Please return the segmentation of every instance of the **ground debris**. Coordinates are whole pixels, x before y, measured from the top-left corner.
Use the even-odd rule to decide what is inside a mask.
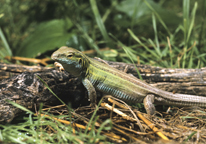
[[[206,143],[206,130],[205,126],[206,120],[206,114],[203,109],[197,107],[185,108],[180,109],[176,107],[169,108],[168,112],[161,111],[152,116],[144,113],[140,113],[136,108],[125,105],[125,109],[115,106],[110,103],[106,103],[113,108],[110,110],[102,105],[97,111],[96,115],[100,116],[99,117],[95,124],[97,130],[106,119],[111,119],[113,126],[111,130],[107,131],[102,131],[103,135],[107,136],[108,140],[117,143],[180,143],[184,142],[189,143]],[[73,117],[76,124],[80,124],[86,127],[88,124],[95,110],[94,108],[88,107],[79,107],[71,113]],[[55,113],[66,115],[70,114],[64,106],[57,109],[55,108],[51,108],[50,113],[57,114]],[[145,122],[145,119],[150,122],[149,123]],[[120,111],[120,113],[114,112],[116,111]],[[139,123],[137,122],[136,118],[138,119]],[[76,129],[80,129],[77,126]],[[121,113],[124,115],[122,117]]]

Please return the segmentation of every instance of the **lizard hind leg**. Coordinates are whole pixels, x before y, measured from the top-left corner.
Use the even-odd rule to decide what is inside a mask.
[[[143,103],[146,110],[147,114],[153,115],[155,112],[155,108],[153,104],[154,102],[154,95],[153,94],[149,94],[144,98]]]

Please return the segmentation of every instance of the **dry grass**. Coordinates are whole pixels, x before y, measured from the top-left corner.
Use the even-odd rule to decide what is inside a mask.
[[[141,113],[134,108],[129,106],[123,102],[123,104],[109,98],[108,103],[102,102],[100,107],[98,108],[97,113],[98,117],[97,121],[93,122],[95,130],[98,129],[105,120],[110,119],[113,125],[111,130],[102,130],[100,135],[105,135],[109,141],[117,143],[129,143],[133,142],[142,143],[180,143],[184,142],[191,143],[206,143],[206,133],[205,122],[206,114],[203,109],[195,107],[191,108],[187,108],[181,109],[176,107],[168,108],[167,112],[156,112],[156,114],[152,116],[144,113]],[[87,128],[89,124],[91,118],[95,110],[94,108],[88,107],[81,107],[73,111],[75,112],[71,112],[72,118],[75,119],[72,123],[65,120],[55,119],[61,122],[67,124],[72,124],[75,132],[75,130],[85,129],[91,130],[92,125]],[[55,108],[51,108],[50,113],[64,115],[68,115],[68,110],[63,106]]]

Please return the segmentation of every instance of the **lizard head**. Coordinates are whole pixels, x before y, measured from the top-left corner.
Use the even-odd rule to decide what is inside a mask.
[[[81,52],[75,49],[66,47],[67,46],[63,46],[60,48],[52,54],[51,58],[57,62],[58,62],[63,66],[66,71],[75,76],[79,76],[78,77],[85,73],[88,65],[89,63],[88,57]]]

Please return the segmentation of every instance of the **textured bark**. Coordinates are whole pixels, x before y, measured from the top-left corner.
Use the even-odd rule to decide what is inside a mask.
[[[7,100],[12,101],[25,107],[29,109],[32,109],[42,103],[45,105],[51,105],[55,104],[55,105],[60,103],[59,101],[36,76],[37,75],[43,79],[56,95],[60,97],[65,103],[70,102],[74,106],[78,106],[83,102],[81,102],[84,98],[86,91],[85,89],[79,80],[64,72],[60,72],[53,69],[54,70],[50,69],[45,71],[32,73],[30,72],[26,72],[1,81],[0,84],[0,122],[10,122],[15,116],[19,115],[22,111],[8,102]]]

